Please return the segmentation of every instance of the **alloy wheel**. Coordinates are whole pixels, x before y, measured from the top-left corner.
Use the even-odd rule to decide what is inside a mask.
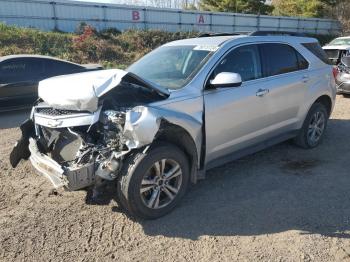
[[[176,197],[180,190],[182,183],[182,172],[180,164],[175,161],[171,159],[161,159],[153,164],[151,168],[147,171],[142,180],[140,190],[141,198],[144,204],[149,208],[153,209],[157,209],[162,208],[170,204]]]
[[[311,119],[310,123],[308,128],[307,137],[311,145],[314,145],[318,143],[321,138],[325,128],[326,119],[324,114],[322,112],[318,111],[316,112],[315,112]]]

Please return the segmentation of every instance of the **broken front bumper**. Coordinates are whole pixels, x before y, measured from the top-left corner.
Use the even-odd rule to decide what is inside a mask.
[[[66,180],[65,180],[63,175],[64,171],[60,165],[52,159],[40,152],[37,145],[36,141],[32,138],[30,138],[29,141],[29,149],[31,154],[30,156],[30,160],[35,169],[40,173],[50,180],[56,189],[57,188],[68,185]]]
[[[94,184],[95,180],[94,163],[87,164],[83,166],[66,168],[61,166],[55,161],[46,155],[40,152],[35,139],[29,137],[29,142],[30,160],[35,169],[41,174],[51,181],[51,182],[55,188],[65,187],[69,190],[75,190],[83,188]]]

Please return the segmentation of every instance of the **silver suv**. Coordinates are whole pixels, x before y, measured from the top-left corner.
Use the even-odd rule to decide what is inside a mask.
[[[101,192],[107,182],[116,181],[116,191],[120,204],[133,216],[149,219],[157,218],[169,212],[179,203],[190,183],[204,178],[206,170],[291,138],[302,148],[313,148],[320,144],[335,101],[336,91],[332,67],[316,39],[292,36],[227,36],[202,37],[177,41],[165,44],[148,54],[132,65],[126,71],[115,69],[90,72],[50,78],[40,82],[38,91],[40,99],[32,109],[31,118],[21,125],[22,137],[17,143],[9,158],[14,168],[21,159],[29,159],[37,171],[47,177],[56,188],[63,186],[69,190],[76,190],[94,185],[94,192]]]

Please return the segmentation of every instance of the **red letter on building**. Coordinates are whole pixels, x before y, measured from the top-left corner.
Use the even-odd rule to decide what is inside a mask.
[[[204,24],[204,19],[203,15],[200,15],[198,21],[199,24]]]
[[[139,11],[132,11],[132,19],[133,21],[137,21],[140,20],[140,16]]]

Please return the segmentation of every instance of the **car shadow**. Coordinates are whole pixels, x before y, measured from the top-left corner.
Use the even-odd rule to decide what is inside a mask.
[[[191,188],[179,206],[167,216],[154,220],[139,220],[132,218],[143,226],[145,234],[153,236],[162,235],[162,236],[195,239],[205,235],[214,236],[228,236],[233,235],[252,236],[276,233],[292,230],[299,230],[303,234],[320,234],[326,236],[345,238],[350,238],[350,175],[347,163],[350,158],[350,120],[331,119],[323,143],[318,148],[310,150],[301,149],[288,142],[281,144],[207,172],[207,178]],[[109,203],[116,196],[114,187],[110,187],[105,197],[105,204]],[[121,209],[117,206],[112,209],[120,213]]]
[[[0,129],[4,129],[13,128],[19,127],[25,120],[29,118],[30,114],[30,110],[28,109],[22,109],[20,110],[16,110],[4,112],[0,112]]]

